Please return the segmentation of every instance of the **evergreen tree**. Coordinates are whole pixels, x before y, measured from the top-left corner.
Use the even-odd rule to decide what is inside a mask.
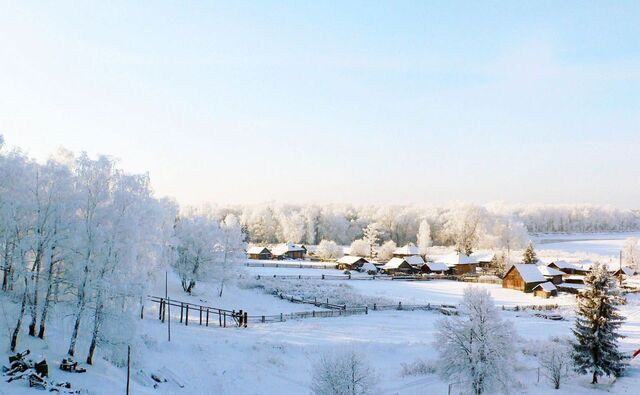
[[[537,262],[538,261],[534,248],[532,241],[531,243],[530,241],[523,255],[523,263],[528,264],[533,264]]]
[[[616,306],[621,304],[625,301],[619,294],[614,278],[609,273],[606,267],[596,264],[585,278],[586,289],[579,295],[576,322],[573,332],[576,337],[573,354],[576,372],[583,374],[592,373],[592,384],[597,383],[598,376],[607,375],[619,376],[624,367],[623,357],[618,348],[618,339],[622,337],[618,331],[624,317],[619,314]]]

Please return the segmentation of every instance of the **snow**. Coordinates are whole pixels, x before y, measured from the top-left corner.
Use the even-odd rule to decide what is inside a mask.
[[[393,258],[386,263],[386,264],[381,267],[383,269],[396,269],[406,261],[404,258],[394,257]]]
[[[303,251],[305,250],[300,246],[296,245],[292,243],[284,243],[286,244],[281,244],[274,247],[272,251],[273,255],[278,256],[283,255],[288,252]]]
[[[400,255],[405,256],[418,255],[421,253],[420,252],[417,246],[416,247],[413,243],[409,243],[401,247],[398,248],[393,251],[394,256],[395,255]]]
[[[421,256],[419,255],[412,255],[404,257],[404,260],[412,266],[420,266],[424,264],[425,262]]]
[[[537,268],[542,275],[545,276],[551,276],[564,275],[564,273],[556,269],[546,266],[542,265],[538,265]]]
[[[478,262],[476,258],[467,255],[462,253],[452,253],[441,258],[436,262],[442,262],[446,264],[451,267],[462,264],[477,264]]]
[[[367,260],[363,258],[358,256],[350,256],[346,255],[348,256],[344,256],[336,261],[338,262],[336,263],[342,264],[346,264],[350,265],[355,263],[362,259],[366,260],[365,261],[365,262],[369,262]]]
[[[267,252],[268,250],[266,247],[262,246],[252,246],[247,250],[247,254],[261,254],[266,248]]]
[[[450,268],[445,264],[440,262],[426,262],[426,264],[432,272],[433,271],[446,271]]]
[[[537,265],[533,264],[514,264],[513,266],[515,270],[517,270],[523,279],[526,283],[541,282],[545,282],[546,278],[542,274]]]
[[[551,292],[558,289],[556,287],[553,283],[549,282],[546,282],[544,283],[538,284],[534,289],[540,288],[546,292]]]

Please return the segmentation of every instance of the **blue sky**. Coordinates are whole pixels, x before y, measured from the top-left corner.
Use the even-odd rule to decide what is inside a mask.
[[[523,2],[239,2],[32,2],[0,2],[0,131],[9,145],[20,146],[37,158],[45,158],[59,146],[115,156],[128,171],[149,171],[157,194],[174,196],[182,203],[322,202],[443,204],[460,201],[481,203],[490,201],[562,203],[585,202],[640,208],[640,2]]]

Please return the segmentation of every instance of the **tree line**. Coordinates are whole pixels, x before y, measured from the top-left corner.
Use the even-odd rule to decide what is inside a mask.
[[[129,174],[119,168],[114,160],[105,156],[91,158],[85,152],[77,155],[62,150],[44,163],[35,162],[19,150],[4,150],[0,135],[0,249],[1,297],[11,300],[16,308],[10,339],[10,349],[15,352],[22,331],[26,329],[28,335],[44,339],[52,314],[63,314],[71,320],[71,333],[68,339],[68,355],[75,356],[79,339],[87,344],[86,362],[92,364],[96,349],[102,345],[106,356],[117,358],[133,338],[144,298],[157,275],[171,266],[180,278],[185,291],[190,292],[202,278],[218,280],[221,296],[230,266],[244,253],[244,244],[239,221],[233,214],[220,218],[207,209],[180,209],[173,200],[154,198],[148,174]]]

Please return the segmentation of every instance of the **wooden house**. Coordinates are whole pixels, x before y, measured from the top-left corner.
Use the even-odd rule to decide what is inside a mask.
[[[488,252],[490,253],[474,253],[470,256],[473,258],[478,262],[478,266],[484,268],[490,266],[491,263],[495,257],[495,253],[494,253]]]
[[[394,257],[385,264],[380,268],[387,274],[412,274],[416,269],[404,258]]]
[[[272,252],[273,256],[277,259],[304,259],[306,253],[306,249],[292,243],[284,243],[286,244],[281,244],[273,248]]]
[[[590,265],[586,264],[575,263],[559,260],[551,263],[546,266],[552,268],[553,268],[562,272],[566,274],[574,275],[584,275],[588,273],[590,269]]]
[[[433,274],[444,274],[448,272],[449,271],[449,267],[445,264],[441,262],[425,262],[420,268],[420,272],[422,273]]]
[[[552,283],[556,285],[562,283],[564,273],[558,270],[548,266],[540,265],[539,264],[538,269],[545,278]]]
[[[628,266],[624,266],[624,267],[616,269],[612,274],[617,277],[621,276],[625,276],[630,277],[635,275],[636,274],[634,269],[633,268]]]
[[[401,258],[409,256],[419,256],[420,252],[418,248],[415,244],[411,243],[409,243],[405,245],[405,246],[397,248],[394,250],[393,255],[395,257],[399,257]]]
[[[364,264],[369,262],[365,258],[357,256],[350,256],[346,255],[338,260],[337,259],[338,269],[343,270],[359,270]]]
[[[264,260],[269,260],[273,258],[272,254],[268,248],[267,247],[253,246],[255,247],[250,247],[247,251],[247,255],[249,259]]]
[[[534,296],[545,298],[549,298],[553,296],[557,296],[557,290],[556,286],[552,283],[547,281],[536,286],[533,289]]]
[[[538,285],[547,281],[535,264],[514,264],[507,272],[503,279],[503,288],[515,289],[524,292],[531,292]]]
[[[474,258],[467,255],[463,253],[454,253],[444,257],[438,262],[446,264],[449,268],[449,273],[453,275],[461,275],[469,273],[475,273],[476,269],[478,265],[478,261]]]

